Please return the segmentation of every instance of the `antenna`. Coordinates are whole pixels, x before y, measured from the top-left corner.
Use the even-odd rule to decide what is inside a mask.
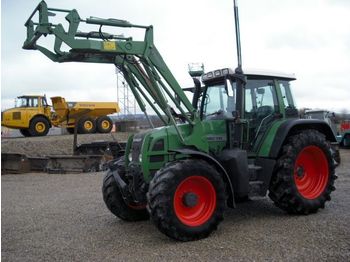
[[[235,25],[236,43],[237,58],[238,64],[236,71],[237,72],[242,73],[242,63],[241,50],[240,33],[239,22],[238,7],[237,0],[233,0],[234,4],[234,11]]]

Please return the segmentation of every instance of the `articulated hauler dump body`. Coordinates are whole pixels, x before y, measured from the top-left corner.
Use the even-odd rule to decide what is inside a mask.
[[[80,62],[107,63],[115,65],[123,75],[143,112],[147,116],[145,102],[157,113],[166,126],[130,136],[127,143],[124,156],[112,163],[103,181],[102,192],[107,208],[115,215],[123,220],[134,221],[151,218],[158,229],[169,237],[182,241],[197,240],[208,236],[222,222],[225,206],[235,207],[238,202],[254,195],[269,196],[277,206],[289,213],[298,214],[313,213],[324,207],[334,189],[335,163],[331,153],[331,143],[337,143],[331,129],[324,121],[299,119],[290,88],[291,82],[296,79],[293,75],[258,72],[245,72],[241,66],[238,18],[238,11],[235,1],[238,65],[236,71],[225,67],[202,75],[202,83],[194,77],[195,88],[191,103],[159,53],[153,41],[153,27],[132,24],[124,20],[95,18],[81,19],[76,10],[49,8],[43,0],[34,11],[25,24],[27,28],[27,38],[23,44],[24,49],[40,51],[54,62]],[[104,27],[144,29],[145,35],[144,40],[136,42],[133,38],[104,32]],[[48,18],[58,12],[64,12],[69,25],[66,30],[62,24],[51,24]],[[49,49],[40,45],[41,36],[53,36],[55,40],[54,48]],[[98,31],[84,32],[78,31],[80,23],[98,26]],[[71,49],[67,51],[60,49],[63,43]],[[39,12],[39,21],[34,21],[33,16]]]
[[[2,114],[1,125],[11,128],[19,129],[24,136],[45,136],[52,126],[66,128],[69,133],[74,133],[74,128],[77,124],[77,131],[82,134],[87,133],[93,133],[97,132],[102,133],[106,133],[110,132],[113,126],[113,122],[107,115],[120,112],[118,104],[114,102],[66,102],[64,97],[52,97],[52,108],[48,104],[45,96],[35,95],[33,96],[21,96],[16,99],[16,107],[6,110]]]

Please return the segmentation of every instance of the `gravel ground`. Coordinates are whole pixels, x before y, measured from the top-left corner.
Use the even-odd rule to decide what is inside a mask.
[[[104,205],[101,194],[102,173],[55,175],[42,174],[2,175],[1,227],[2,243],[2,261],[267,261],[350,261],[350,150],[342,150],[342,164],[337,170],[339,178],[336,182],[337,189],[332,195],[332,201],[327,203],[326,208],[315,214],[307,216],[289,216],[273,206],[272,202],[266,198],[240,204],[237,209],[226,211],[224,222],[220,224],[219,229],[208,238],[200,241],[183,243],[174,241],[159,232],[149,221],[133,223],[128,223],[115,218]]]

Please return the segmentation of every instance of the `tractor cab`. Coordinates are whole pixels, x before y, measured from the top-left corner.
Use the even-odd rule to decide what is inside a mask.
[[[266,130],[270,126],[279,119],[298,116],[298,112],[295,106],[290,86],[290,82],[296,79],[294,75],[257,71],[246,71],[243,76],[236,73],[231,69],[225,68],[206,73],[202,77],[202,81],[205,85],[201,103],[201,117],[203,121],[220,120],[227,120],[228,123],[233,123],[240,126],[245,131],[240,139],[239,144],[241,148],[247,149],[258,150],[258,144]],[[237,85],[237,79],[243,78],[244,85]]]

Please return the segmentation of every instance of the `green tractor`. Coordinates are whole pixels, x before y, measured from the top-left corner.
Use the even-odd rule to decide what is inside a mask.
[[[153,42],[153,27],[132,24],[123,20],[94,18],[81,19],[76,10],[49,8],[43,0],[25,24],[27,28],[27,38],[23,45],[24,49],[38,50],[55,62],[85,62],[114,64],[123,75],[142,110],[152,126],[152,122],[146,111],[145,101],[164,123],[164,128],[155,128],[130,136],[127,142],[124,156],[110,163],[110,168],[103,180],[102,191],[107,208],[116,216],[127,221],[151,219],[159,230],[171,238],[183,241],[197,240],[206,237],[215,230],[223,219],[225,207],[235,208],[238,203],[251,197],[268,195],[277,206],[291,214],[304,214],[314,213],[324,207],[335,187],[335,163],[331,153],[331,145],[337,143],[332,131],[324,121],[304,119],[299,119],[292,95],[290,86],[295,77],[287,74],[243,71],[241,65],[238,18],[238,11],[235,3],[238,64],[237,70],[225,68],[203,74],[200,81],[194,76],[193,99],[189,100],[164,61]],[[131,38],[104,32],[103,27],[144,29],[145,33],[144,41],[135,41]],[[65,12],[69,27],[66,31],[62,24],[51,24],[48,18],[56,12]],[[55,36],[55,44],[52,50],[42,46],[38,42],[41,36]],[[99,26],[98,31],[86,32],[77,31],[80,22]],[[38,11],[39,22],[31,20]],[[70,48],[67,52],[61,49],[63,43]]]

